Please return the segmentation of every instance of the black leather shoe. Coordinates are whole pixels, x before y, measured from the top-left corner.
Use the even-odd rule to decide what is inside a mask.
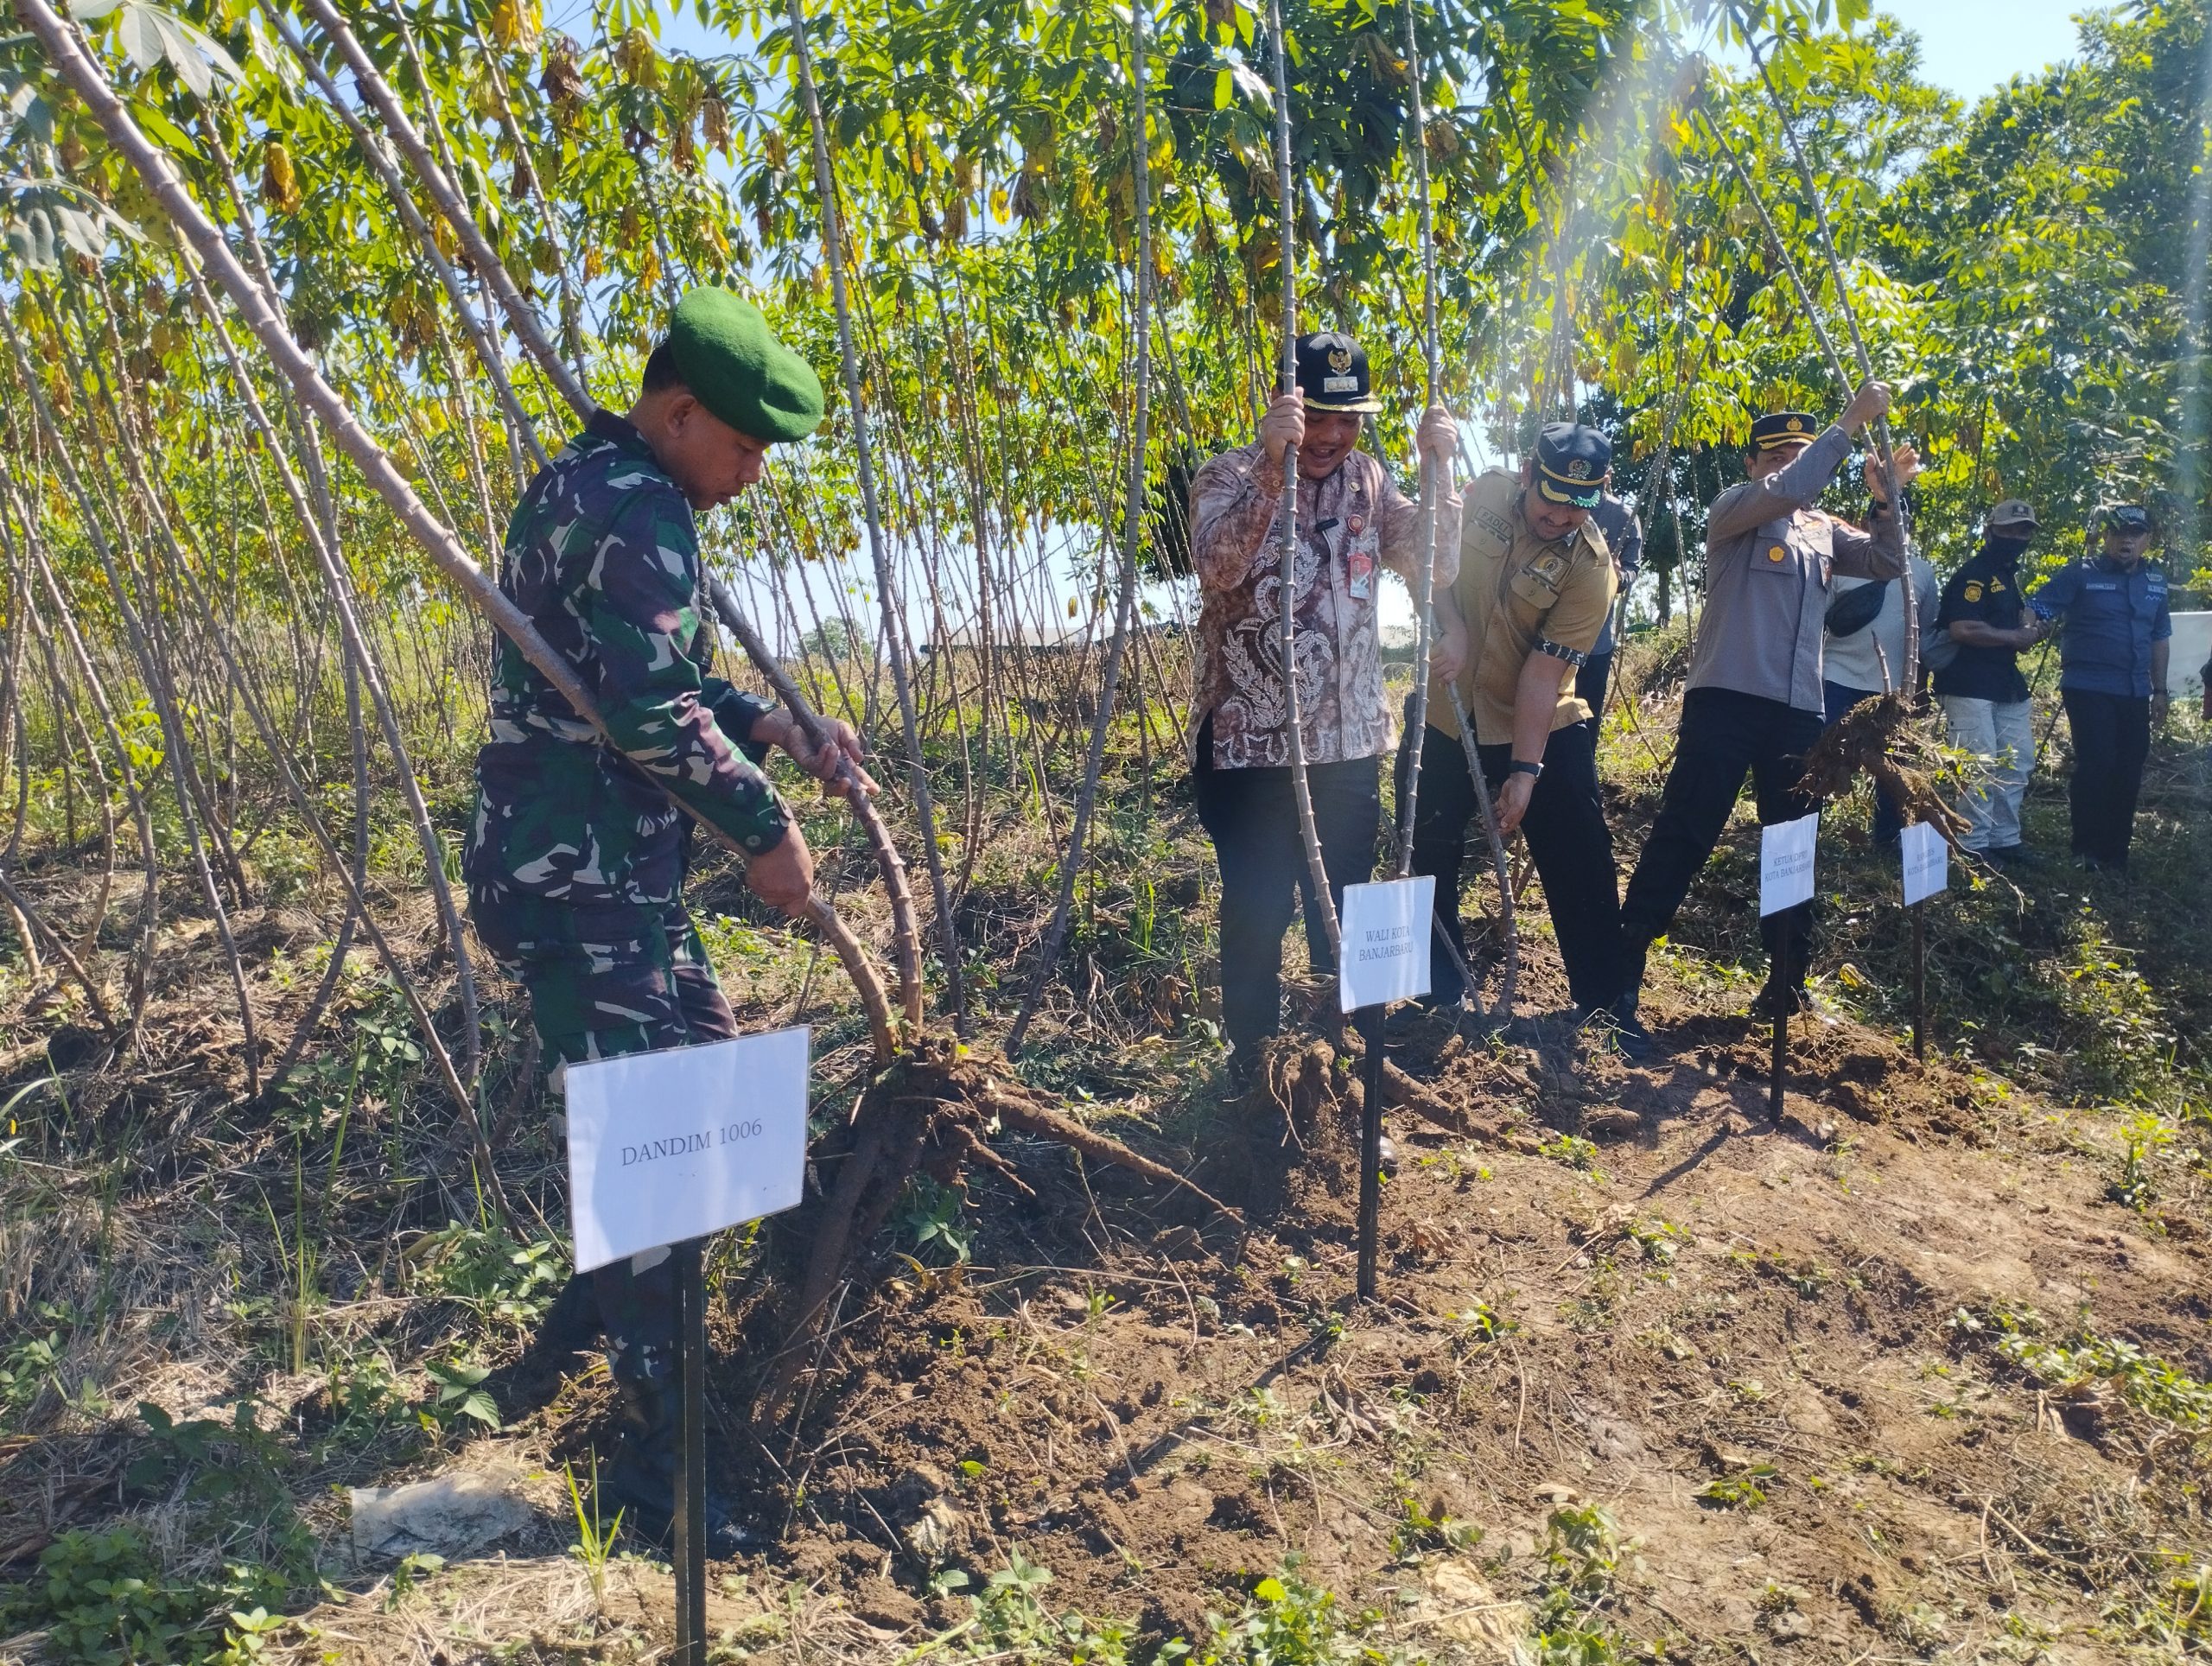
[[[1624,995],[1609,1007],[1577,1007],[1577,1024],[1594,1039],[1611,1044],[1631,1063],[1643,1063],[1656,1051],[1656,1042],[1637,1017],[1632,996]]]

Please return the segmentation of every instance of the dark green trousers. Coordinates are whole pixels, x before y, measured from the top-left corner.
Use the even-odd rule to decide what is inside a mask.
[[[470,888],[470,914],[480,938],[530,991],[534,1021],[548,1070],[581,1062],[729,1039],[738,1033],[735,1021],[685,906],[679,900],[660,904],[569,904],[480,883]],[[672,1266],[664,1254],[648,1267],[643,1256],[597,1269],[591,1277],[608,1343],[609,1368],[619,1378],[660,1381],[672,1368],[676,1327]]]

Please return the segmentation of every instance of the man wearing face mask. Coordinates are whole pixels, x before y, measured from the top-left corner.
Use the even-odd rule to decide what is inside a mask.
[[[1453,640],[1465,631],[1466,664],[1455,678],[1440,670],[1428,699],[1413,872],[1434,876],[1437,925],[1465,959],[1458,901],[1469,824],[1479,807],[1451,697],[1454,684],[1475,730],[1478,759],[1492,793],[1501,835],[1524,830],[1542,886],[1579,1018],[1600,1021],[1632,1059],[1648,1056],[1649,1039],[1622,999],[1624,976],[1616,862],[1595,770],[1596,713],[1573,684],[1609,621],[1616,586],[1614,560],[1594,520],[1611,463],[1610,442],[1597,429],[1565,422],[1547,424],[1519,473],[1491,469],[1467,486],[1458,580],[1436,599],[1440,633]],[[1455,1005],[1463,989],[1458,966],[1446,956],[1434,963],[1434,998]]]
[[[1934,670],[1932,681],[1954,746],[1988,761],[1989,775],[1967,794],[1963,806],[1969,824],[1960,846],[1999,867],[2031,862],[2022,840],[2021,811],[2035,750],[2030,690],[2018,663],[2019,652],[2044,639],[2051,627],[2030,612],[2024,602],[2018,567],[2038,527],[2034,510],[2023,500],[1999,503],[1987,516],[1982,545],[1945,583],[1934,624],[1955,648],[1948,662]]]
[[[1753,779],[1763,825],[1797,820],[1815,808],[1799,787],[1806,756],[1824,728],[1823,643],[1832,575],[1891,579],[1906,571],[1897,518],[1881,508],[1917,474],[1918,457],[1908,446],[1894,449],[1895,486],[1869,457],[1866,481],[1878,505],[1870,533],[1813,507],[1851,454],[1851,436],[1891,408],[1888,389],[1871,381],[1859,388],[1837,423],[1824,429],[1806,411],[1770,412],[1752,423],[1745,465],[1750,479],[1722,493],[1708,509],[1705,607],[1698,626],[1675,751],[1658,813],[1621,907],[1633,991],[1640,983],[1649,944],[1667,932],[1692,882],[1719,841],[1748,774]],[[1753,1010],[1762,1017],[1802,1010],[1811,945],[1811,903],[1766,915],[1759,923],[1770,958],[1768,977]]]
[[[1332,891],[1371,877],[1380,817],[1379,757],[1389,744],[1376,619],[1383,566],[1414,582],[1428,553],[1423,506],[1401,493],[1381,462],[1357,448],[1363,415],[1377,411],[1364,352],[1349,334],[1325,331],[1295,343],[1296,387],[1278,391],[1261,421],[1257,442],[1210,459],[1193,478],[1190,496],[1191,552],[1201,587],[1193,784],[1199,817],[1216,849],[1221,882],[1220,953],[1224,1021],[1233,1082],[1247,1081],[1258,1045],[1279,1028],[1281,938],[1303,895],[1310,960],[1317,971],[1334,971],[1325,928],[1313,903],[1292,783],[1281,639],[1284,537],[1278,525],[1286,448],[1297,447],[1297,515],[1291,563],[1300,726],[1315,823]],[[1440,405],[1424,413],[1417,440],[1436,480],[1446,480],[1459,437],[1451,415]],[[1447,587],[1456,573],[1461,499],[1450,490],[1440,499],[1434,583]],[[1448,638],[1437,644],[1438,661],[1456,670],[1460,647]]]
[[[508,524],[499,583],[594,696],[609,734],[604,740],[504,637],[491,673],[491,735],[477,760],[478,795],[463,856],[473,924],[486,947],[528,988],[543,1056],[550,1066],[728,1039],[737,1026],[682,898],[691,827],[678,802],[742,848],[749,888],[785,912],[804,906],[812,887],[812,861],[800,829],[760,770],[769,746],[781,747],[809,773],[829,781],[860,749],[849,727],[831,723],[835,744],[817,748],[791,714],[710,674],[696,513],[726,502],[760,478],[770,444],[800,440],[820,422],[823,391],[812,369],[774,339],[760,311],[731,291],[702,287],[680,302],[626,416],[600,410],[527,487]],[[648,1538],[665,1537],[673,1512],[675,1316],[673,1269],[664,1250],[612,1264],[571,1285],[543,1332],[576,1346],[603,1329],[619,1409],[620,1443],[600,1481],[601,1499]],[[727,1505],[710,1497],[704,1515],[711,1554],[734,1555],[740,1542]]]
[[[2060,636],[2061,686],[2075,761],[2069,792],[2073,855],[2082,868],[2126,871],[2152,728],[2164,722],[2171,633],[2166,574],[2146,560],[2154,530],[2147,509],[2130,504],[2105,512],[2102,554],[2090,563],[2064,568],[2028,597],[2031,608],[2044,621],[2063,620]]]

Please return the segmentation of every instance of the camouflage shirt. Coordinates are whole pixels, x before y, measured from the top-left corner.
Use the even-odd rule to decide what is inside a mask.
[[[745,746],[756,720],[774,706],[706,672],[711,657],[698,607],[702,572],[692,509],[634,428],[620,416],[601,410],[530,485],[510,518],[499,583],[594,695],[615,745],[608,747],[509,641],[499,638],[490,685],[491,738],[478,755],[478,796],[464,858],[467,881],[577,904],[660,902],[675,897],[682,881],[688,820],[670,799],[672,793],[752,854],[772,849],[786,834],[787,811],[757,766],[766,749]]]

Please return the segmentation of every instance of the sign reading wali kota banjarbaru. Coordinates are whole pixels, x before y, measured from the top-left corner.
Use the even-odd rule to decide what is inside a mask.
[[[579,1272],[795,1206],[801,1200],[805,1148],[810,1030],[800,1027],[709,1044],[570,1065],[564,1070],[575,1269]]]
[[[1339,1001],[1344,1012],[1427,995],[1431,989],[1431,921],[1435,881],[1433,875],[1411,879],[1350,886],[1345,888],[1340,928]]]

